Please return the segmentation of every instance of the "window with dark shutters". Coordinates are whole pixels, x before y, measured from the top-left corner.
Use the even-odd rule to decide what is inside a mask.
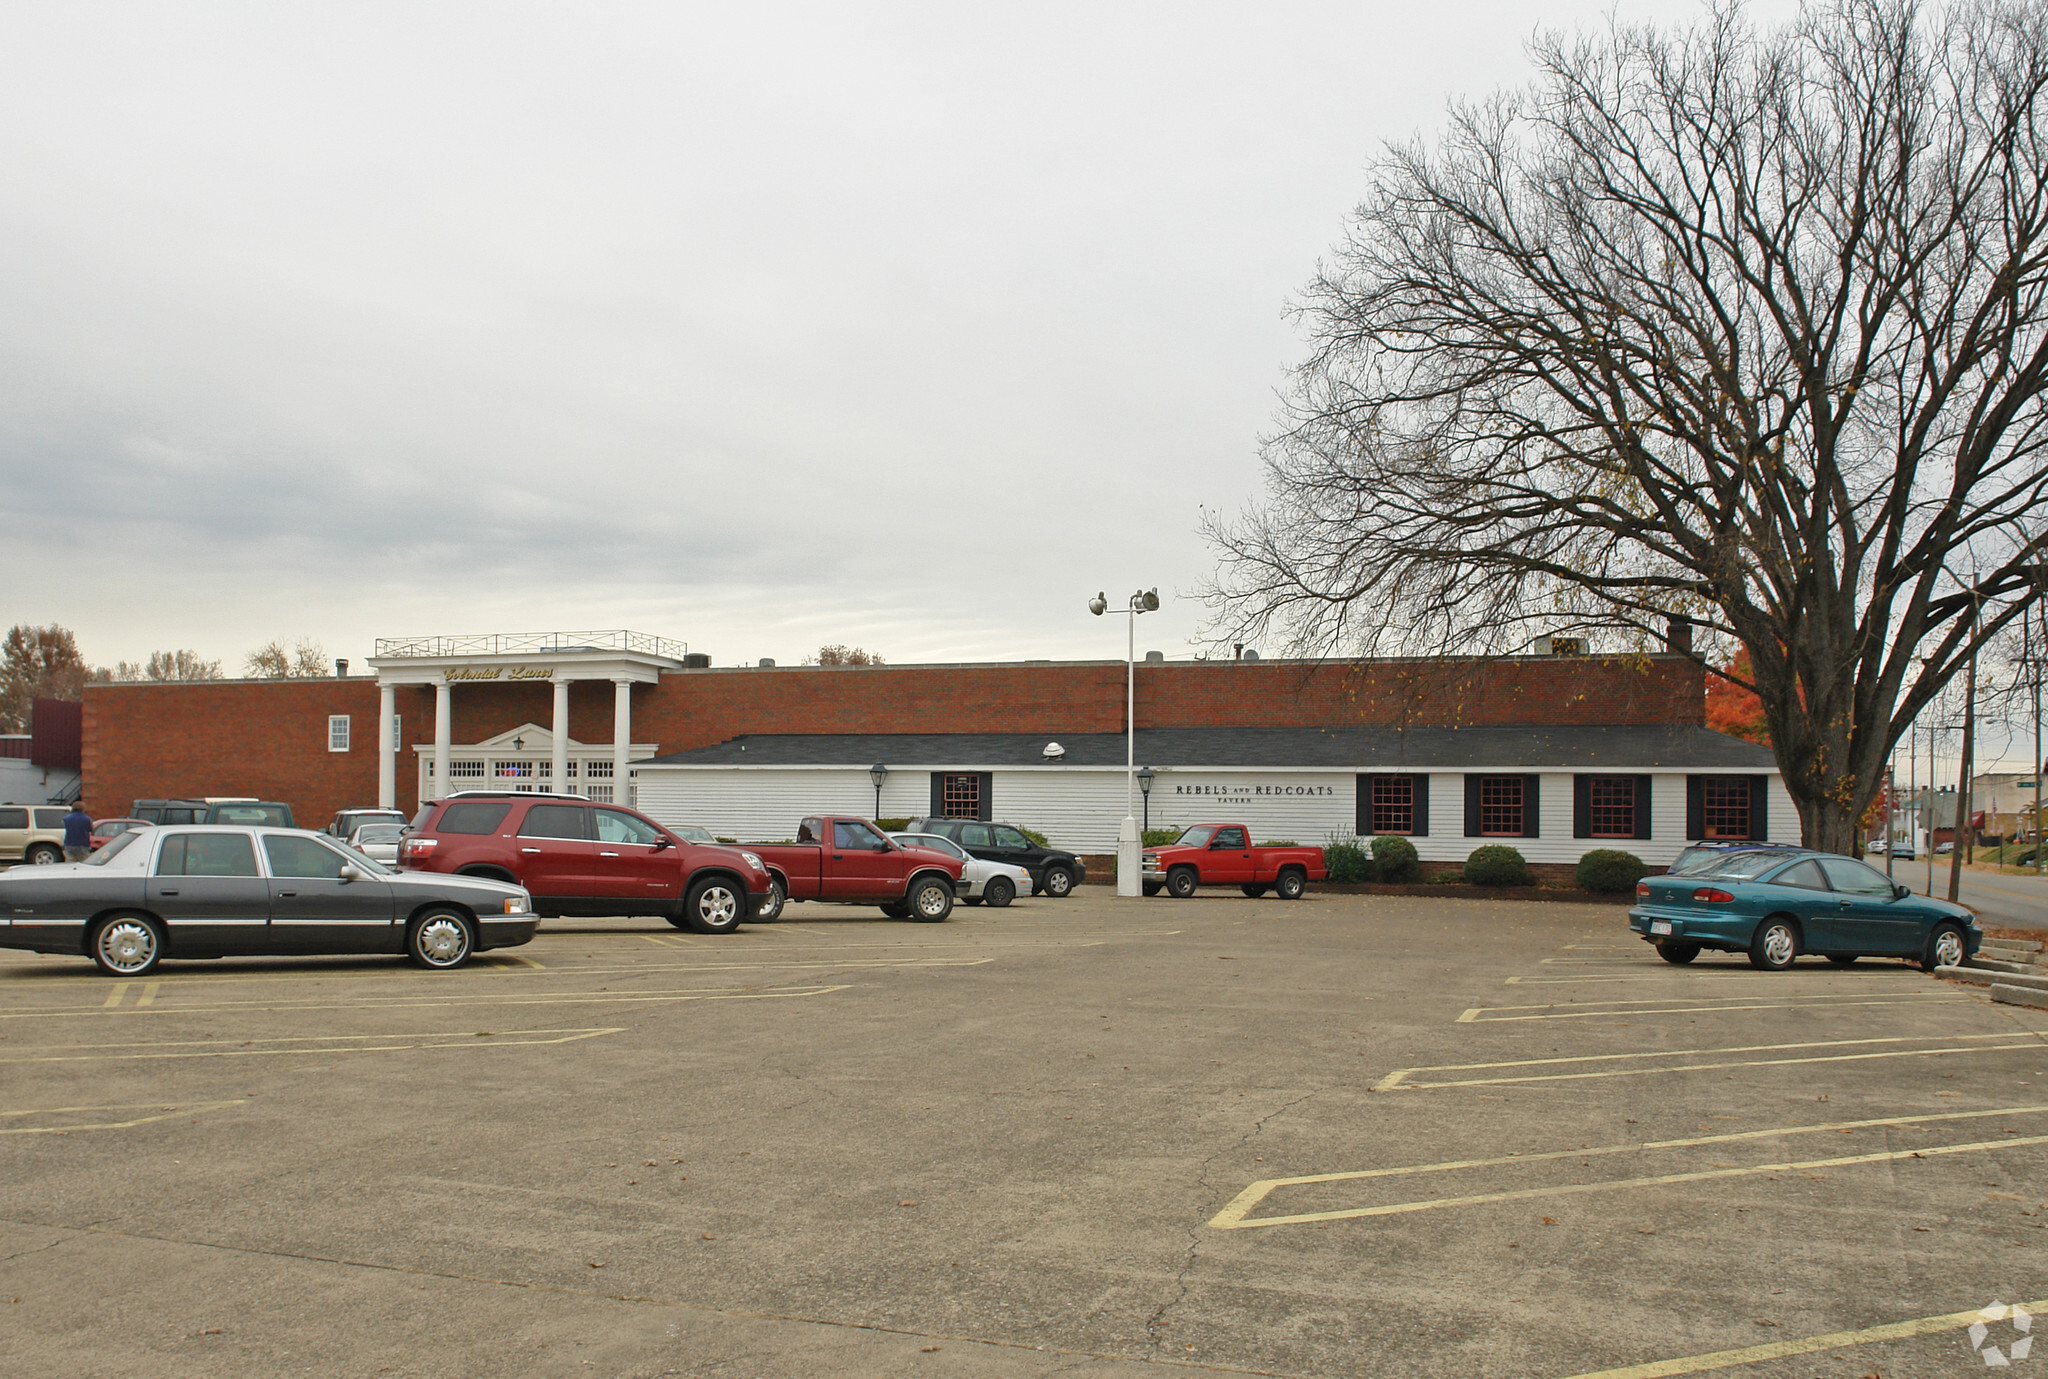
[[[991,794],[992,772],[933,772],[932,777],[932,814],[937,817],[982,820],[991,819]]]
[[[1367,774],[1358,776],[1355,830],[1359,835],[1380,835],[1391,834],[1421,836],[1426,834],[1428,809],[1427,776]]]
[[[1574,777],[1574,836],[1580,838],[1634,839],[1642,836],[1639,812],[1646,802],[1640,787],[1641,778],[1633,776],[1580,775]]]

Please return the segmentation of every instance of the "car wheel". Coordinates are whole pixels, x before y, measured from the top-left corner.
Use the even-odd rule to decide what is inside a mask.
[[[1052,898],[1058,899],[1067,897],[1072,891],[1074,884],[1072,873],[1063,866],[1053,866],[1046,871],[1041,889]]]
[[[1276,891],[1280,899],[1292,901],[1301,898],[1306,889],[1306,880],[1305,873],[1297,869],[1288,868],[1282,871],[1277,880]]]
[[[697,881],[690,889],[686,897],[683,911],[685,922],[692,932],[710,935],[730,933],[736,929],[741,921],[745,900],[744,893],[727,878],[711,877]]]
[[[1827,954],[1827,960],[1833,965],[1846,967],[1855,963],[1860,955],[1854,954]]]
[[[915,883],[907,900],[909,916],[919,922],[936,923],[947,919],[955,898],[951,887],[944,882],[935,878],[927,877]]]
[[[767,923],[776,921],[787,905],[787,890],[780,877],[771,876],[769,889],[750,922]]]
[[[1791,967],[1799,951],[1799,937],[1796,921],[1784,916],[1773,916],[1762,921],[1755,932],[1749,951],[1749,961],[1753,967],[1768,970],[1782,970]]]
[[[46,844],[41,844],[28,849],[24,860],[33,865],[49,865],[63,861],[62,849]]]
[[[1146,882],[1141,884],[1141,889],[1144,896],[1149,897],[1157,896],[1163,888],[1162,883],[1154,882]]]
[[[1947,922],[1937,926],[1931,934],[1921,963],[1923,970],[1931,972],[1942,966],[1960,966],[1966,957],[1966,941],[1963,929],[1955,923]]]
[[[1169,874],[1165,884],[1169,894],[1176,898],[1190,898],[1195,892],[1199,884],[1198,873],[1192,867],[1176,867]]]
[[[452,908],[442,908],[429,911],[413,922],[408,934],[407,953],[414,963],[431,969],[446,970],[458,967],[468,960],[474,948],[474,934],[468,918]]]
[[[1264,885],[1245,883],[1239,887],[1245,896],[1252,898],[1259,898],[1264,896],[1269,888]]]
[[[138,915],[117,915],[104,922],[94,931],[90,951],[96,966],[108,976],[135,977],[147,974],[157,966],[162,956],[163,940],[161,932],[153,921]]]
[[[1656,945],[1658,954],[1663,960],[1674,965],[1685,965],[1691,963],[1702,950],[1700,945],[1687,943],[1665,943]]]
[[[1015,896],[1015,883],[1005,877],[997,877],[992,879],[985,885],[983,899],[990,908],[1004,908],[1011,904]]]

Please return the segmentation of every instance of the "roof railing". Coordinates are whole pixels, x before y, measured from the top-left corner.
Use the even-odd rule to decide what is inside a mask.
[[[508,655],[587,651],[623,651],[682,661],[687,653],[687,643],[624,629],[513,633],[376,639],[374,655],[380,659],[433,658],[470,655]]]

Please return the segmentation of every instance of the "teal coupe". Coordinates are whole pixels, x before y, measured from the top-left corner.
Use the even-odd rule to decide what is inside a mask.
[[[1752,966],[1769,970],[1787,969],[1800,954],[1811,953],[1843,966],[1865,956],[1904,958],[1928,969],[1957,965],[1977,951],[1983,935],[1970,911],[1947,901],[1920,896],[1855,858],[1796,848],[1756,848],[1732,852],[1706,869],[1647,878],[1637,885],[1636,904],[1629,910],[1629,926],[1668,962],[1685,965],[1706,949],[1746,953]]]

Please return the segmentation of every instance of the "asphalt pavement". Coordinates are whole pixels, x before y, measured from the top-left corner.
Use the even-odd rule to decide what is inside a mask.
[[[2048,878],[1991,873],[1966,868],[1961,875],[1960,902],[1977,913],[1981,922],[2012,928],[2048,930]],[[1897,864],[1894,875],[1918,893],[1927,893],[1929,877],[1925,858]],[[1933,895],[1946,899],[1948,892],[1948,858],[1938,857],[1933,874]],[[1883,858],[1873,857],[1865,859],[1882,870]]]

